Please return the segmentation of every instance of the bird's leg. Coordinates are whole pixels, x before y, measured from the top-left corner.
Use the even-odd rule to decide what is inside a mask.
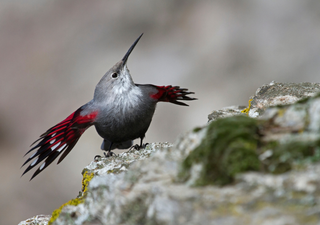
[[[113,142],[108,141],[104,140],[101,146],[101,150],[106,151],[105,153],[104,151],[104,156],[107,157],[109,157],[115,155],[112,151],[111,153],[112,145],[113,147]],[[102,158],[101,157],[100,155],[96,155],[94,158],[94,161],[98,161]],[[107,142],[109,146],[108,150],[106,147],[107,147]]]
[[[107,149],[107,154],[105,151],[104,153],[105,157],[110,157],[114,155],[114,154],[111,150],[113,143],[114,142],[111,142],[108,151]]]
[[[136,144],[136,145],[131,146],[128,152],[129,152],[134,149],[134,150],[138,150],[145,149],[148,144],[148,143],[143,144],[143,142],[144,136],[142,137],[140,137],[140,145]]]
[[[147,148],[145,147],[150,143],[144,143],[143,145],[143,141],[144,137],[140,138],[140,145],[138,150],[143,149]]]

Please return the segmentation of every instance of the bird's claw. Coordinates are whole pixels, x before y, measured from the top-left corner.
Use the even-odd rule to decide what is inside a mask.
[[[107,158],[112,156],[116,156],[116,154],[111,151],[106,152],[108,153],[104,152],[104,156]]]
[[[139,145],[137,144],[130,147],[128,151],[129,152],[133,150],[137,150],[138,151],[142,149],[145,149],[146,147],[149,143],[145,143],[141,145]]]
[[[144,149],[148,146],[146,145],[149,145],[149,143],[145,143],[140,146],[139,147],[140,149],[138,150],[142,149]]]

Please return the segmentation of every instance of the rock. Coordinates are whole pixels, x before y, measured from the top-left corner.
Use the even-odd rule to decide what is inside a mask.
[[[121,153],[118,157],[98,158],[83,170],[84,179],[81,192],[77,198],[64,205],[52,214],[51,224],[220,224],[256,224],[320,224],[320,111],[320,95],[311,93],[319,85],[303,83],[300,90],[298,85],[287,85],[274,83],[261,88],[253,98],[252,105],[247,111],[254,110],[259,114],[259,119],[246,116],[241,107],[226,108],[212,113],[207,126],[196,128],[179,137],[175,144],[164,143],[148,145],[144,150]],[[295,96],[295,103],[288,105],[289,97],[284,101],[285,105],[270,106],[276,102],[277,97],[269,94],[275,90],[281,96]],[[305,99],[305,95],[314,95]],[[279,87],[284,87],[283,93]]]
[[[263,114],[265,109],[271,106],[292,104],[302,99],[313,96],[316,93],[320,92],[320,83],[307,83],[309,82],[301,83],[278,83],[273,80],[270,84],[264,85],[256,90],[255,96],[250,97],[251,101],[252,99],[250,109],[248,113],[250,117],[257,117]]]
[[[278,83],[273,81],[269,84],[264,85],[257,89],[255,95],[250,97],[249,106],[246,110],[244,106],[236,106],[226,107],[220,110],[217,110],[208,115],[209,122],[218,118],[222,118],[230,116],[239,115],[242,113],[246,113],[251,117],[255,118],[258,117],[264,113],[265,109],[272,106],[292,104],[302,99],[307,98],[312,96],[316,93],[320,92],[320,83]]]
[[[238,115],[242,115],[243,113],[241,112],[247,108],[244,106],[228,106],[230,107],[225,107],[220,110],[216,110],[212,112],[212,113],[208,115],[208,122],[215,120],[219,118],[223,118]]]
[[[35,216],[24,221],[22,221],[17,225],[47,225],[49,220],[50,220],[51,216],[52,215],[39,215]]]

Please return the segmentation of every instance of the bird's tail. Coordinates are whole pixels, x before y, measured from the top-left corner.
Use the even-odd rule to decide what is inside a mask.
[[[47,130],[44,134],[41,135],[39,139],[34,142],[31,146],[34,146],[24,155],[26,155],[32,151],[36,151],[26,160],[22,167],[29,162],[33,160],[29,166],[26,169],[22,175],[23,175],[33,168],[41,162],[44,161],[36,171],[33,175],[30,180],[31,180],[41,172],[47,167],[62,153],[63,153],[59,159],[58,164],[63,160],[72,149],[75,145],[80,137],[87,128],[92,125],[93,120],[97,113],[93,113],[85,116],[81,116],[80,113],[82,111],[82,107],[70,115],[64,120],[56,125]]]
[[[188,101],[193,100],[197,100],[197,98],[193,98],[186,95],[194,94],[194,92],[188,92],[188,89],[186,88],[180,88],[180,86],[174,86],[168,85],[170,86],[154,86],[158,89],[158,93],[150,97],[157,98],[159,102],[160,101],[169,102],[180,105],[189,106],[185,103],[177,100],[186,100]]]

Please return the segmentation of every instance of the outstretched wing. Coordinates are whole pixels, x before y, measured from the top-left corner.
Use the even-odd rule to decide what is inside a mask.
[[[70,115],[64,120],[56,125],[47,130],[44,134],[41,135],[39,139],[34,142],[31,146],[33,146],[25,155],[33,151],[35,151],[26,161],[22,166],[33,160],[29,166],[26,169],[22,175],[23,175],[33,168],[41,162],[44,161],[34,173],[30,180],[31,180],[41,172],[47,167],[62,153],[63,153],[59,159],[58,164],[62,161],[73,148],[82,134],[83,134],[86,129],[92,125],[97,114],[97,112],[93,112],[87,115],[82,116],[80,114],[84,107],[80,107],[80,108]]]

